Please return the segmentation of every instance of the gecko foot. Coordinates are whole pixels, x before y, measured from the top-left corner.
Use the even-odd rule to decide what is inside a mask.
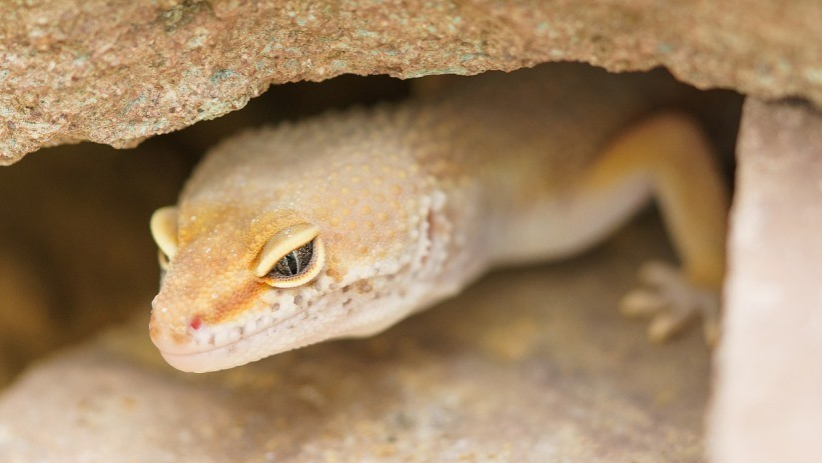
[[[639,272],[641,287],[630,292],[620,300],[621,313],[629,317],[652,317],[647,336],[654,342],[662,342],[680,331],[699,317],[703,320],[705,339],[710,346],[714,346],[720,334],[719,321],[720,297],[715,292],[699,288],[688,279],[681,270],[667,263],[653,261],[643,264]]]

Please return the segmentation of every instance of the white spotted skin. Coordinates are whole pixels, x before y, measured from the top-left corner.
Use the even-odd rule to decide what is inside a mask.
[[[460,79],[442,94],[392,106],[333,113],[298,123],[246,132],[217,146],[198,167],[182,193],[178,205],[178,251],[171,260],[153,306],[149,333],[166,360],[180,370],[199,372],[229,368],[284,351],[334,338],[367,336],[378,332],[408,316],[460,291],[492,266],[563,256],[587,247],[614,229],[646,200],[649,188],[644,178],[629,179],[614,190],[582,194],[574,189],[575,181],[609,140],[625,126],[652,110],[660,97],[645,89],[650,84],[641,77],[612,75],[581,65],[560,65],[506,75],[500,73]],[[312,282],[293,288],[272,288],[253,273],[262,246],[275,232],[298,221],[317,225],[327,254],[322,271]]]

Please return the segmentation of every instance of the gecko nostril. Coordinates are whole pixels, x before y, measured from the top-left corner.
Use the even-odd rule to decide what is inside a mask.
[[[190,320],[189,325],[193,330],[198,330],[201,328],[202,324],[202,318],[199,316],[195,316]]]

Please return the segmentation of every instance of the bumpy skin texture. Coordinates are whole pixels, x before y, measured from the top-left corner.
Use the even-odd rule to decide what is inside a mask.
[[[653,190],[648,175],[616,173],[617,181],[581,183],[605,149],[622,130],[667,101],[673,87],[648,76],[614,75],[582,65],[554,65],[507,75],[499,73],[448,80],[436,94],[399,105],[335,113],[298,123],[248,132],[216,147],[198,168],[183,191],[168,239],[175,244],[159,295],[154,300],[150,328],[152,339],[172,366],[188,371],[208,371],[232,367],[283,351],[332,338],[370,335],[460,290],[492,266],[567,256],[591,245],[614,230],[647,200]],[[265,244],[279,231],[299,223],[316,225],[326,253],[321,272],[308,283],[292,288],[274,288],[253,272]]]

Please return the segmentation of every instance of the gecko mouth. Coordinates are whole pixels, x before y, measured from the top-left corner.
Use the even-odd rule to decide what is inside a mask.
[[[295,307],[296,312],[287,316],[275,318],[270,311],[264,315],[252,319],[247,323],[231,327],[221,327],[198,324],[196,329],[190,324],[190,335],[186,343],[175,343],[170,336],[152,336],[153,342],[165,360],[172,366],[180,370],[190,372],[207,372],[230,368],[248,363],[272,355],[301,347],[318,342],[335,335],[333,331],[334,323],[320,323],[319,318],[311,316],[319,310],[318,304],[310,304],[309,308]]]
[[[171,353],[159,348],[162,357],[172,366],[182,371],[198,373],[222,370],[238,366],[264,358],[271,355],[300,347],[316,342],[312,339],[304,338],[301,344],[295,339],[271,342],[276,338],[273,333],[277,331],[277,327],[271,327],[229,344],[214,347],[210,349],[189,352]]]
[[[173,348],[169,349],[161,343],[155,343],[164,359],[172,366],[180,370],[190,372],[205,372],[221,370],[238,366],[261,359],[265,357],[314,343],[325,338],[325,330],[314,331],[316,327],[304,326],[299,329],[294,325],[285,325],[280,322],[247,334],[239,327],[231,331],[240,333],[231,339],[221,339],[219,332],[214,335],[215,343],[210,345],[192,346],[188,349]],[[286,322],[300,314],[298,314],[281,321]]]
[[[273,355],[333,338],[346,337],[359,337],[374,334],[376,329],[361,330],[346,319],[352,312],[358,295],[370,294],[372,300],[378,299],[378,293],[362,284],[348,284],[338,289],[341,298],[319,297],[305,293],[300,297],[298,305],[290,305],[285,308],[270,299],[257,310],[248,310],[249,318],[247,322],[238,321],[232,326],[210,325],[197,319],[190,321],[185,342],[176,342],[173,336],[160,330],[156,333],[152,330],[152,340],[165,360],[172,366],[180,370],[190,372],[207,372],[235,367]],[[383,330],[385,322],[374,325]]]

